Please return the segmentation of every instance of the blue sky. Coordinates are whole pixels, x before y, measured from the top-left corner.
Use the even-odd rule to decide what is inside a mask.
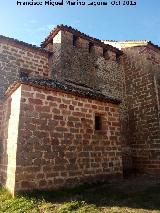
[[[125,40],[144,40],[142,39],[150,40],[154,43],[160,45],[160,0],[137,0],[137,6],[103,6],[99,7],[89,6],[81,7],[83,6],[61,6],[57,7],[49,6],[16,6],[16,0],[1,0],[0,5],[0,34],[3,35],[16,38],[24,41],[30,43],[38,45],[41,43],[51,30],[52,28],[61,23],[69,25],[80,30],[80,31],[100,39]],[[46,0],[40,0],[44,2]]]

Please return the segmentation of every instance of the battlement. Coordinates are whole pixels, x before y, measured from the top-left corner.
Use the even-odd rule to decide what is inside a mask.
[[[81,48],[84,51],[91,53],[98,54],[98,55],[106,57],[107,50],[110,54],[111,51],[113,53],[118,57],[123,54],[120,50],[112,46],[113,45],[106,44],[100,40],[92,37],[81,32],[71,27],[69,27],[65,25],[58,25],[57,27],[53,29],[47,38],[41,43],[41,47],[47,49],[51,51],[53,47],[53,45],[57,43],[61,43],[63,44],[66,42],[72,49],[72,45],[73,46],[77,48]]]

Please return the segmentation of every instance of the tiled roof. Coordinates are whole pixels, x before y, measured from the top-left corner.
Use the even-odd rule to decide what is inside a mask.
[[[150,41],[148,41],[148,45],[149,44],[160,50],[160,47],[159,46],[155,44]]]
[[[122,52],[118,49],[108,44],[104,44],[101,40],[97,39],[83,33],[78,30],[66,25],[58,25],[57,27],[52,30],[47,38],[41,43],[41,47],[45,47],[47,44],[51,42],[54,36],[61,30],[67,31],[72,33],[73,34],[77,36],[85,39],[98,45],[103,47],[107,49],[109,49],[117,53],[122,54]]]
[[[0,36],[0,42],[4,40],[8,42],[12,42],[19,45],[25,46],[25,47],[34,49],[42,52],[47,53],[49,54],[50,52],[49,51],[44,49],[44,48],[39,47],[35,45],[30,44],[16,39],[8,37],[1,35]]]
[[[105,95],[101,93],[101,92],[91,88],[87,88],[78,87],[78,85],[77,84],[73,85],[73,84],[71,85],[65,82],[61,82],[57,80],[49,79],[42,79],[26,77],[21,76],[19,80],[19,81],[14,82],[8,89],[6,92],[6,95],[11,93],[17,88],[17,84],[18,86],[21,84],[25,84],[33,86],[36,86],[45,89],[51,89],[60,91],[72,94],[83,97],[97,100],[102,101],[106,101],[110,103],[119,104],[121,103],[121,100],[111,97]]]

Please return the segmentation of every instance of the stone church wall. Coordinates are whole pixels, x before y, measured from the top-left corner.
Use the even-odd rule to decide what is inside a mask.
[[[134,167],[138,172],[159,173],[160,171],[160,161],[159,157],[160,153],[160,126],[158,98],[159,95],[157,83],[155,77],[160,74],[160,58],[159,51],[152,47],[144,47],[135,47],[124,49],[126,55],[126,59],[124,67],[125,69],[126,89],[127,93],[126,103],[128,110],[128,114],[129,118],[128,122],[129,130],[129,137],[128,144],[131,148],[131,155],[133,162]],[[129,65],[132,69],[128,70],[127,65]]]
[[[44,52],[40,52],[40,51],[31,47],[27,47],[24,45],[20,44],[20,42],[13,41],[12,39],[8,39],[0,38],[0,96],[1,98],[4,94],[6,90],[13,82],[19,78],[20,72],[25,70],[29,76],[38,76],[44,78],[49,77],[48,58],[48,54]]]
[[[121,132],[121,144],[122,144],[125,161],[127,162],[127,167],[131,167],[133,166],[128,164],[130,157],[130,145],[128,141],[129,137],[128,124],[128,111],[126,103],[126,96],[125,73],[126,66],[124,63],[125,60],[123,55],[119,56],[114,51],[108,50],[104,53],[103,47],[95,43],[89,51],[89,41],[81,37],[77,37],[76,46],[73,45],[73,34],[69,32],[65,31],[60,31],[53,39],[53,44],[49,44],[47,48],[53,51],[51,66],[51,73],[52,77],[57,79],[69,82],[74,82],[83,86],[90,87],[100,91],[105,95],[121,99],[122,103],[119,109],[120,114]],[[128,72],[133,67],[127,66]]]
[[[17,164],[15,189],[16,191],[36,189],[48,189],[66,186],[73,186],[84,182],[100,180],[110,180],[111,177],[122,177],[122,159],[121,152],[120,129],[118,105],[84,98],[73,95],[55,91],[50,91],[25,85],[22,85],[22,92],[21,107],[17,153]],[[95,114],[101,116],[102,122],[102,129],[98,131],[95,130]]]
[[[73,45],[73,40],[74,38],[72,33],[65,31],[60,31],[53,39],[53,57],[51,73],[52,73],[52,77],[61,80],[65,81],[74,82],[78,84],[86,85],[87,87],[91,87],[96,89],[111,97],[120,98],[122,97],[123,86],[122,82],[124,81],[124,76],[122,67],[118,60],[118,54],[110,50],[106,51],[106,57],[103,52],[103,47],[95,43],[92,48],[91,47],[89,51],[89,41],[81,37],[77,37],[76,46]]]
[[[0,99],[4,94],[6,89],[18,79],[21,72],[30,76],[56,79],[84,89],[90,87],[110,97],[123,100],[120,106],[114,104],[88,99],[58,91],[26,85],[21,86],[11,94],[0,101],[0,182],[9,188],[11,192],[35,189],[47,189],[78,184],[89,181],[103,180],[110,176],[122,176],[122,161],[124,169],[133,169],[137,172],[160,173],[160,71],[160,51],[151,44],[123,49],[123,55],[112,49],[107,48],[104,53],[104,47],[99,42],[93,43],[83,37],[75,37],[71,32],[61,30],[53,37],[53,43],[49,43],[45,48],[51,51],[52,55],[43,49],[35,48],[12,39],[7,39],[0,36]],[[95,131],[95,115],[101,116],[103,127],[101,131]]]

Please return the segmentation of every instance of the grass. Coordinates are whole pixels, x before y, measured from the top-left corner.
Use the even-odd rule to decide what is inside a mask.
[[[160,213],[160,182],[159,180],[144,178],[136,178],[118,183],[114,183],[110,184],[108,183],[89,185],[85,185],[72,189],[68,189],[52,191],[42,192],[33,192],[29,194],[18,196],[14,198],[4,189],[0,187],[0,212],[7,213],[102,213]]]

